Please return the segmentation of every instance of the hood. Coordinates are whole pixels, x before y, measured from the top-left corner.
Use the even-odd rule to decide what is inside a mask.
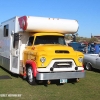
[[[56,45],[52,44],[54,45],[50,44],[46,45],[48,44],[46,44],[42,44],[44,45],[39,45],[35,46],[35,50],[38,51],[44,51],[46,54],[46,52],[49,53],[49,52],[53,54],[54,53],[69,53],[74,52],[74,49],[71,47],[64,45],[60,45],[54,44]]]

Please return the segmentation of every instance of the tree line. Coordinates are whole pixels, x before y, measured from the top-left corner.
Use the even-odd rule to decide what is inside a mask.
[[[85,42],[89,43],[98,42],[98,39],[97,38],[92,36],[91,38],[83,37],[76,35],[76,42]],[[72,35],[68,35],[70,34],[66,35],[65,34],[65,39],[68,40],[72,40]]]

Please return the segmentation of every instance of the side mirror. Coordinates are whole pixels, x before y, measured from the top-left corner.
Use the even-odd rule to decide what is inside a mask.
[[[74,42],[76,42],[76,36],[72,34],[73,43]]]

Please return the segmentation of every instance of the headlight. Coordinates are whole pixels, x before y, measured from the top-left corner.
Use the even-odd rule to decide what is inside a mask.
[[[79,62],[83,62],[83,58],[81,56],[78,60]]]
[[[41,57],[43,58],[40,58],[40,60],[42,63],[45,62],[46,58],[45,57]]]

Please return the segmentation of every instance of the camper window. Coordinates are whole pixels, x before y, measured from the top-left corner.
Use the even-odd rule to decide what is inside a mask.
[[[9,32],[8,25],[4,25],[4,37],[7,37],[8,35],[8,30]]]

